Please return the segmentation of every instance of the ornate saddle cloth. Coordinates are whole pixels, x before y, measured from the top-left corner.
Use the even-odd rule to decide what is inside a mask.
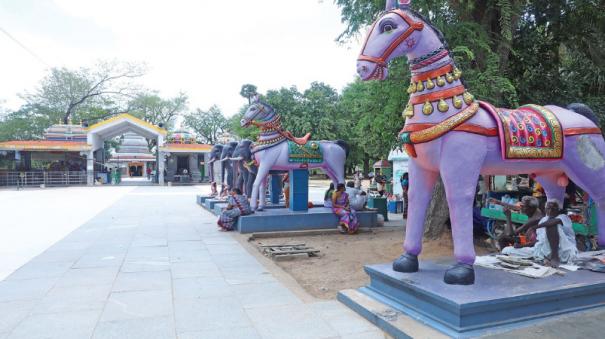
[[[301,145],[289,140],[288,142],[289,152],[289,163],[319,163],[323,161],[323,155],[322,148],[320,142],[316,141],[309,141],[305,144]]]
[[[514,109],[496,108],[482,101],[480,106],[491,113],[497,121],[499,128],[499,134],[503,159],[561,159],[563,155],[564,140],[562,127],[557,117],[550,111],[542,106],[534,105],[527,105]]]

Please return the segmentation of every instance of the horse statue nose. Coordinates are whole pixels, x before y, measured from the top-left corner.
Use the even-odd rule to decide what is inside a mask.
[[[240,121],[240,125],[243,126],[246,124],[246,120],[245,119],[241,119]]]
[[[363,65],[359,63],[357,65],[357,73],[362,77],[364,77],[368,71],[368,67],[365,65]]]

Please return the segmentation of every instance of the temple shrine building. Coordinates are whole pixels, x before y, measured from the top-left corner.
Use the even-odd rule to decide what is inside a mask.
[[[151,168],[153,174],[151,181],[156,184],[175,183],[198,183],[207,179],[207,165],[212,145],[198,143],[193,135],[185,131],[170,133],[166,130],[128,114],[121,114],[90,126],[71,124],[58,124],[48,127],[42,140],[17,140],[0,142],[0,186],[28,186],[91,185],[108,182],[110,169],[119,169],[123,177],[147,177],[147,168]],[[105,141],[114,140],[117,136],[122,136],[120,144],[114,152],[110,153]]]

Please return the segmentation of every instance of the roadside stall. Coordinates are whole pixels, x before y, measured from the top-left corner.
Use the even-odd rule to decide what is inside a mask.
[[[391,180],[392,174],[392,167],[389,161],[382,159],[373,165],[374,175],[374,179],[370,186],[370,196],[367,204],[368,208],[377,208],[379,214],[383,215],[385,221],[388,221],[387,196],[392,193],[392,184]]]

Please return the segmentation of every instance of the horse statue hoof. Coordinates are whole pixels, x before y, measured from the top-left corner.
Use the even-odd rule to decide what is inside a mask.
[[[406,252],[393,262],[393,270],[399,272],[406,273],[410,273],[417,272],[419,268],[418,259],[417,255],[410,254]]]
[[[474,284],[475,276],[473,266],[468,264],[459,263],[445,271],[444,280],[445,284],[462,285],[470,285]]]

